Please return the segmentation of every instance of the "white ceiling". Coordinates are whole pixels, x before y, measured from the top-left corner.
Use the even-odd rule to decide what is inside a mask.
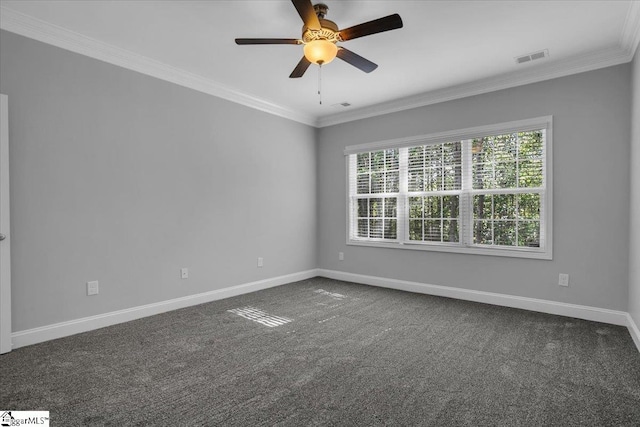
[[[398,12],[404,21],[404,28],[344,42],[345,47],[378,64],[379,68],[367,74],[338,59],[322,68],[323,106],[318,101],[318,68],[314,64],[301,79],[289,79],[289,75],[302,56],[302,47],[291,45],[238,46],[233,42],[236,37],[299,38],[302,22],[290,1],[192,1],[144,0],[114,1],[92,0],[50,1],[1,0],[0,27],[33,38],[302,122],[321,126],[574,73],[630,61],[640,38],[640,1],[377,1],[323,0],[330,8],[327,17],[343,28]],[[513,58],[548,48],[549,58],[518,65]],[[347,108],[333,105],[343,102],[351,103]]]

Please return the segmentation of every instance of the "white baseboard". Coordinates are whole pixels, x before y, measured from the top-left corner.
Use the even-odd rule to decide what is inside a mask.
[[[101,328],[170,311],[265,289],[318,276],[318,269],[310,270],[225,288],[160,302],[73,320],[12,333],[12,345],[13,349]]]
[[[636,323],[634,321],[630,314],[627,313],[627,319],[628,321],[627,326],[634,342],[638,350],[639,352],[640,350],[640,329]]]
[[[244,294],[319,276],[340,280],[406,291],[471,301],[571,317],[623,326],[627,327],[640,352],[640,330],[630,315],[625,312],[538,299],[435,285],[321,269],[313,269],[305,271],[179,298],[59,323],[12,333],[12,348],[17,348],[142,318],[178,309]]]
[[[332,270],[318,269],[318,275],[328,278],[400,290],[471,301],[546,313],[571,317],[600,322],[623,326],[628,326],[630,317],[626,312],[538,299],[465,289],[392,279],[349,273]]]

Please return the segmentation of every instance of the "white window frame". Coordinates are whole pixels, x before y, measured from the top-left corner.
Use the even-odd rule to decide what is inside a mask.
[[[346,225],[347,245],[471,254],[551,260],[553,255],[552,218],[553,209],[552,148],[552,115],[534,118],[418,136],[347,146],[344,151],[346,162],[346,204],[347,208]],[[352,206],[353,201],[350,191],[350,174],[353,169],[350,165],[350,159],[352,154],[389,149],[409,147],[455,141],[462,141],[463,145],[467,144],[463,151],[470,152],[471,139],[504,134],[544,129],[545,133],[543,176],[540,219],[540,247],[515,247],[468,244],[472,239],[470,227],[464,222],[473,216],[464,219],[462,211],[471,208],[471,199],[475,193],[498,193],[502,191],[507,193],[530,192],[526,189],[494,190],[472,190],[470,182],[470,155],[463,155],[463,167],[468,172],[463,177],[463,181],[460,199],[460,243],[436,242],[409,242],[405,215],[407,211],[403,197],[398,197],[398,227],[397,232],[398,240],[375,239],[360,240],[352,236],[352,222],[358,220],[353,217],[355,210]],[[403,157],[401,149],[400,194],[406,193],[406,166],[403,173]],[[385,197],[385,193],[369,195],[373,197]]]

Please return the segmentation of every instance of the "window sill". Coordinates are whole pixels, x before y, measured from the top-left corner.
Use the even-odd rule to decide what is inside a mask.
[[[372,247],[390,249],[397,249],[442,252],[478,255],[523,258],[547,260],[552,260],[552,252],[550,248],[545,251],[537,249],[521,248],[517,248],[509,249],[493,247],[474,247],[452,245],[444,243],[424,244],[418,244],[394,242],[347,240],[347,245],[356,246]]]

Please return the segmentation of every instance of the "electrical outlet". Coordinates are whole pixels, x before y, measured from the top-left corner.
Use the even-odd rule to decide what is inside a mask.
[[[189,275],[188,270],[188,268],[181,268],[181,279],[188,279]]]
[[[264,263],[264,261],[262,257],[258,257],[257,260],[257,267],[263,267]]]
[[[339,252],[338,256],[339,260],[340,261],[344,261],[344,252]]]
[[[558,285],[561,286],[568,287],[569,285],[569,274],[561,273],[559,275]]]
[[[87,282],[87,295],[90,296],[99,294],[99,282],[97,281],[89,281],[91,282]]]

